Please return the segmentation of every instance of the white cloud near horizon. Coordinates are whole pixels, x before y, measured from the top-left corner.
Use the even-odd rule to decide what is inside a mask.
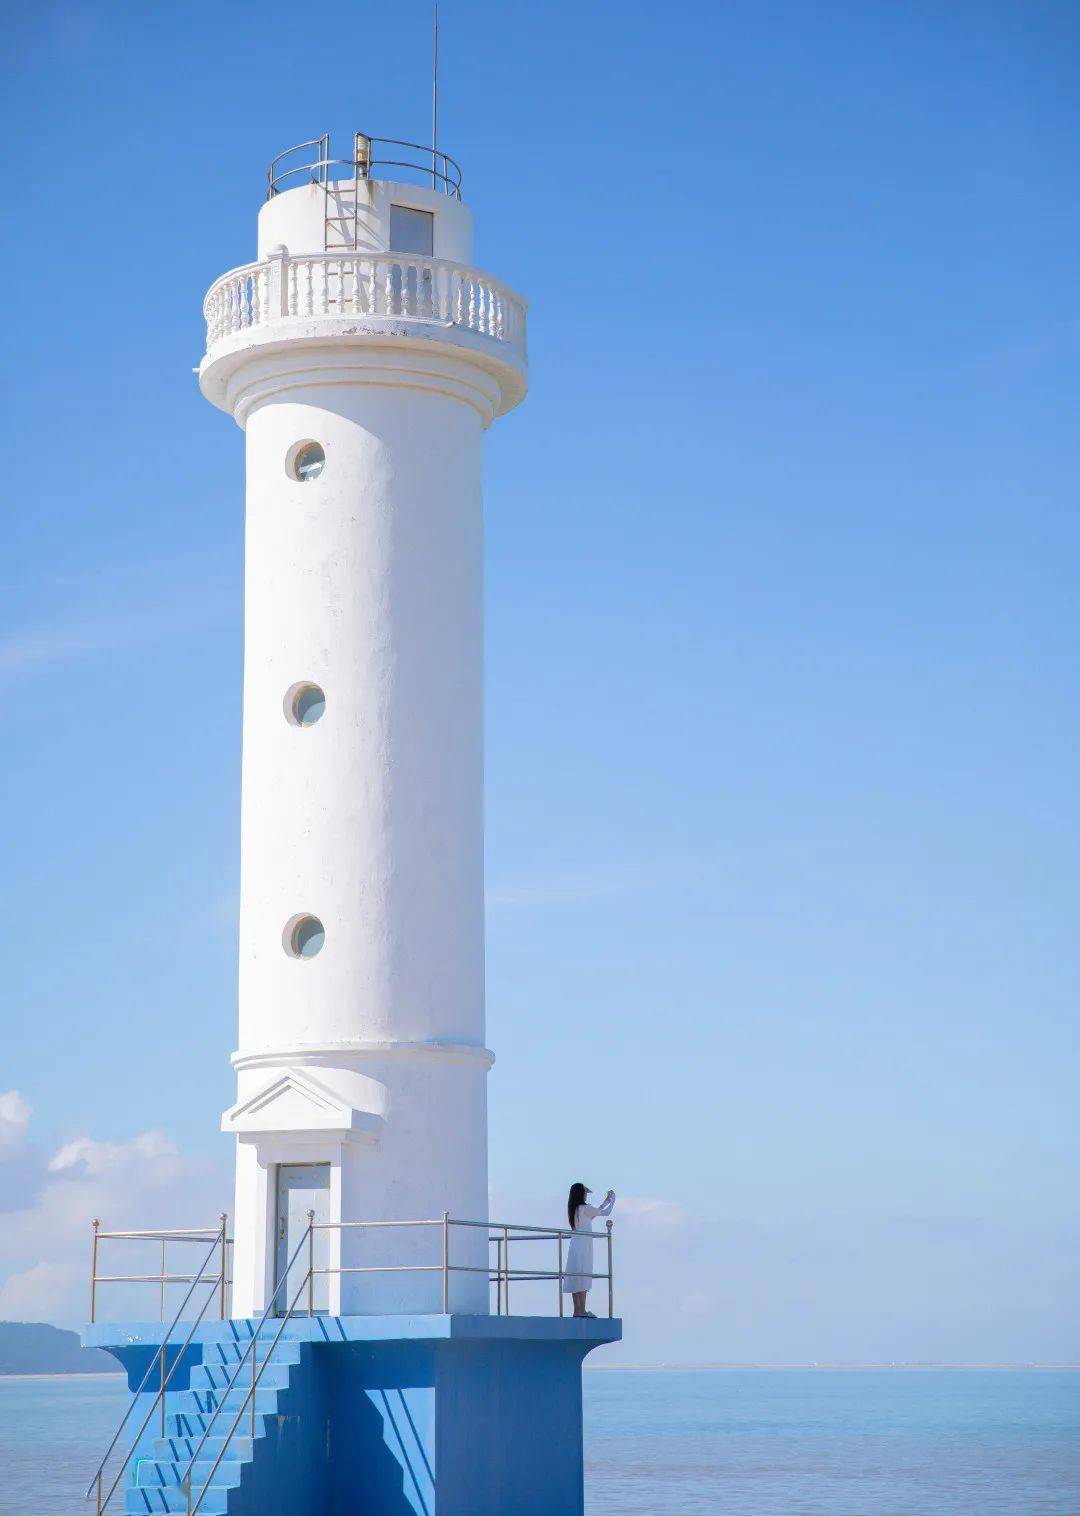
[[[217,1221],[216,1197],[224,1193],[228,1178],[217,1165],[187,1158],[164,1132],[149,1129],[125,1141],[101,1141],[85,1135],[62,1144],[52,1156],[29,1204],[4,1214],[0,1232],[0,1319],[45,1321],[66,1326],[82,1324],[86,1315],[90,1226],[96,1217],[110,1230],[159,1227],[210,1226]],[[158,1300],[151,1286],[132,1299],[127,1314],[157,1316]],[[140,1272],[140,1267],[112,1267],[125,1261],[120,1255],[107,1262],[104,1272]]]
[[[19,1147],[25,1139],[33,1109],[17,1089],[12,1089],[0,1095],[0,1156],[8,1153]]]

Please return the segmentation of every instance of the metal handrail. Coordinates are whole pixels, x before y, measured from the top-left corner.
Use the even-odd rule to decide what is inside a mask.
[[[212,1480],[228,1449],[249,1401],[251,1405],[252,1432],[254,1436],[255,1406],[255,1397],[259,1382],[294,1312],[301,1293],[306,1286],[310,1287],[313,1271],[309,1269],[281,1321],[261,1368],[255,1373],[256,1362],[252,1360],[253,1377],[250,1388],[234,1419],[233,1423],[225,1437],[221,1448],[208,1474],[194,1506],[191,1503],[191,1474],[194,1462],[194,1455],[188,1466],[185,1478],[187,1516],[196,1516]]]
[[[196,1228],[104,1231],[96,1218],[91,1224],[92,1231],[89,1301],[89,1324],[96,1323],[97,1285],[109,1283],[155,1283],[160,1289],[160,1321],[165,1320],[165,1286],[171,1284],[196,1283],[205,1273],[205,1264],[195,1276],[187,1272],[170,1272],[167,1265],[167,1249],[170,1244],[202,1242],[212,1238],[214,1247],[221,1246],[222,1250],[220,1314],[223,1320],[227,1314],[228,1279],[228,1250],[234,1240],[222,1234],[228,1218],[223,1214],[221,1224],[216,1228]],[[110,1275],[98,1273],[99,1244],[103,1241],[157,1242],[161,1244],[161,1269],[153,1274]]]
[[[606,1220],[604,1233],[559,1227],[496,1223],[454,1218],[447,1213],[441,1218],[401,1221],[366,1221],[312,1222],[312,1232],[363,1229],[432,1227],[444,1228],[442,1264],[335,1265],[316,1269],[312,1263],[311,1276],[353,1274],[414,1272],[441,1273],[443,1277],[443,1311],[449,1309],[449,1274],[454,1273],[485,1273],[496,1288],[497,1313],[509,1315],[509,1287],[511,1282],[557,1281],[559,1316],[564,1314],[562,1283],[565,1276],[563,1244],[566,1239],[585,1236],[607,1242],[607,1270],[582,1274],[578,1277],[606,1281],[608,1288],[608,1317],[614,1317],[614,1306],[612,1220]],[[487,1229],[487,1241],[498,1245],[496,1267],[459,1264],[449,1263],[449,1231],[451,1227]],[[558,1241],[558,1270],[512,1269],[509,1262],[509,1243],[517,1242]]]
[[[194,1516],[210,1482],[230,1442],[249,1399],[252,1404],[252,1436],[254,1433],[255,1403],[253,1397],[259,1381],[286,1323],[291,1317],[299,1292],[291,1304],[261,1369],[256,1373],[256,1345],[261,1331],[274,1306],[281,1288],[285,1284],[305,1242],[309,1249],[309,1266],[300,1288],[309,1287],[309,1315],[314,1313],[310,1289],[313,1273],[311,1255],[313,1232],[313,1212],[309,1212],[309,1223],[272,1293],[262,1316],[256,1326],[234,1372],[225,1387],[181,1478],[181,1483],[186,1488],[188,1516]],[[194,1507],[191,1506],[191,1478],[194,1465],[214,1426],[229,1393],[234,1389],[250,1353],[252,1354],[252,1381],[250,1389],[225,1440]]]
[[[224,1287],[224,1251],[226,1244],[227,1217],[223,1214],[221,1224],[198,1274],[193,1280],[130,1402],[102,1459],[84,1494],[87,1500],[96,1486],[96,1506],[97,1516],[104,1512],[116,1489],[152,1416],[160,1403],[163,1417],[165,1392],[192,1339],[195,1330],[201,1322],[215,1291],[209,1292],[170,1369],[166,1372],[169,1339],[199,1282],[203,1281]],[[160,1387],[124,1458],[107,1495],[102,1501],[103,1474],[109,1459],[147,1383],[156,1364],[160,1359]],[[206,1275],[206,1269],[220,1245],[223,1253],[222,1274]],[[96,1264],[96,1244],[99,1233],[98,1223],[94,1222]]]
[[[462,172],[460,165],[442,149],[405,140],[356,134],[353,158],[331,156],[330,135],[325,133],[318,138],[297,144],[278,154],[271,162],[267,171],[268,200],[281,192],[285,181],[302,174],[312,175],[311,181],[325,187],[329,184],[328,169],[336,166],[349,168],[356,180],[365,180],[379,176],[372,173],[375,168],[406,168],[430,176],[433,188],[441,187],[443,193],[461,200]],[[376,144],[381,148],[402,148],[420,155],[422,161],[406,158],[373,156],[372,149]],[[307,148],[319,149],[316,157],[292,167],[278,169],[283,160]],[[360,144],[366,144],[366,153],[361,153]]]

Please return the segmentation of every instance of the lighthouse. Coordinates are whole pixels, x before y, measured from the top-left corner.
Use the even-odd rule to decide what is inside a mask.
[[[472,269],[472,226],[455,163],[438,153],[427,184],[380,178],[380,158],[401,158],[409,149],[358,135],[348,164],[333,164],[326,138],[275,159],[258,221],[258,260],[219,279],[207,296],[208,348],[199,373],[203,393],[243,428],[246,460],[246,540],[237,1099],[222,1124],[236,1139],[234,1310],[261,1312],[313,1211],[319,1222],[487,1216],[486,1077],[493,1058],[485,1043],[483,904],[482,456],[484,432],[526,392],[525,302],[500,280]],[[432,1282],[421,1274],[347,1274],[339,1268],[431,1262],[431,1237],[320,1230],[319,1308],[340,1311],[432,1308]],[[452,1307],[485,1310],[488,1290],[481,1272],[454,1276]],[[485,1240],[454,1238],[462,1262],[485,1263]]]
[[[564,1318],[566,1218],[510,1223],[489,1218],[483,900],[483,446],[485,431],[526,396],[525,300],[475,263],[460,168],[444,151],[358,133],[338,152],[326,134],[281,154],[270,164],[254,259],[216,278],[205,297],[206,349],[198,370],[201,392],[242,429],[245,453],[245,579],[239,999],[235,1100],[220,1119],[236,1150],[234,1211],[210,1227],[118,1232],[92,1222],[89,1345],[106,1348],[123,1363],[133,1397],[87,1491],[99,1515],[116,1510],[210,1516],[580,1516],[583,1509],[582,1360],[596,1346],[618,1340],[610,1222],[592,1246],[600,1318]],[[159,1321],[99,1319],[102,1291],[116,1285],[154,1288]],[[113,1249],[134,1247],[160,1263],[110,1266]]]

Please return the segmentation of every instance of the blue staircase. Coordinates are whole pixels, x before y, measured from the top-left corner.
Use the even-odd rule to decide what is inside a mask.
[[[134,1482],[125,1490],[125,1511],[131,1516],[187,1511],[186,1496],[181,1482],[190,1459],[220,1405],[221,1409],[193,1467],[192,1504],[198,1499],[219,1452],[226,1450],[198,1509],[201,1516],[258,1516],[259,1498],[254,1487],[266,1480],[256,1478],[255,1460],[274,1463],[276,1436],[298,1390],[294,1382],[309,1347],[284,1337],[270,1352],[271,1336],[258,1344],[258,1365],[266,1362],[255,1395],[254,1435],[249,1404],[226,1447],[229,1431],[251,1387],[250,1355],[234,1390],[227,1389],[250,1339],[229,1338],[204,1344],[204,1362],[191,1370],[190,1388],[166,1394],[165,1435],[154,1438],[151,1455],[138,1458]]]

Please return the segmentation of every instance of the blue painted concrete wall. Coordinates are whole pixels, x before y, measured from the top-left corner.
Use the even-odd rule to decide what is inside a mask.
[[[432,1316],[301,1319],[288,1323],[286,1339],[303,1345],[268,1409],[237,1484],[227,1491],[227,1516],[438,1516],[581,1516],[583,1505],[581,1364],[590,1349],[621,1337],[621,1322],[531,1318]],[[154,1328],[98,1325],[83,1334],[88,1345],[104,1347],[121,1359],[136,1385],[153,1349]],[[190,1366],[180,1366],[174,1385],[199,1362],[214,1363],[251,1333],[251,1322],[222,1322],[199,1329]],[[182,1505],[147,1502],[134,1490],[129,1493],[128,1511],[182,1509]],[[181,1391],[169,1401],[191,1407],[194,1390]]]

